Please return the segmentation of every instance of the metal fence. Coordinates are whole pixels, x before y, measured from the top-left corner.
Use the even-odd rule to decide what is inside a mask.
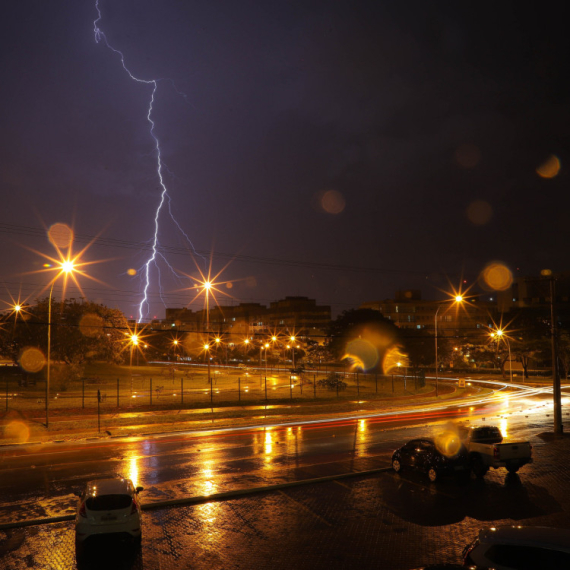
[[[162,407],[173,408],[200,408],[215,405],[244,405],[289,400],[300,402],[314,400],[350,399],[366,397],[404,396],[415,394],[422,389],[423,381],[415,375],[389,375],[337,372],[338,382],[325,382],[329,375],[319,371],[311,371],[300,374],[291,374],[281,370],[267,371],[262,369],[246,372],[237,370],[211,369],[209,382],[206,367],[193,370],[165,374],[164,370],[156,369],[156,373],[146,374],[135,373],[117,378],[103,377],[91,377],[72,382],[63,389],[52,384],[49,391],[49,409],[97,409],[98,403],[101,410]],[[46,389],[45,380],[34,382],[24,375],[11,373],[0,376],[0,410],[3,402],[6,410],[40,411],[45,408]]]

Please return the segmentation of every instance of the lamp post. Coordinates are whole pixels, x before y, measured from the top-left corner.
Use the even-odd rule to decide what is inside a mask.
[[[294,350],[295,348],[294,344],[296,340],[295,336],[291,336],[290,338],[292,351],[292,358],[293,370],[295,367],[295,354]]]
[[[218,336],[217,335],[215,339],[216,347],[216,354],[218,353],[218,349],[220,345],[221,341],[222,342],[220,337]],[[228,347],[227,343],[225,343],[226,361],[226,367],[228,364]]]
[[[133,375],[132,373],[133,349],[138,346],[139,340],[138,334],[135,333],[130,336],[130,366],[131,388],[131,400],[130,405],[132,405],[133,389]]]
[[[174,340],[173,341],[173,350],[174,360],[177,361],[177,356],[176,349],[179,343],[180,342],[176,339]]]
[[[51,285],[48,303],[48,336],[47,359],[46,382],[46,402],[45,406],[46,416],[46,429],[49,429],[49,399],[50,377],[51,353],[51,315],[53,290],[56,280],[60,275],[64,275],[64,279],[67,279],[67,276],[73,274],[75,267],[74,261],[69,258],[57,263],[61,266],[59,272],[53,280]]]
[[[210,346],[208,343],[204,344],[204,349],[207,360],[207,373],[208,381],[210,384],[212,390],[212,385],[210,371],[210,356],[209,349],[210,351]]]
[[[261,344],[260,347],[259,364],[260,376],[260,380],[261,382],[262,374],[262,364],[263,360],[262,359],[262,353],[263,349],[268,345],[265,345]]]
[[[53,289],[55,284],[55,280],[51,285],[48,306],[48,335],[47,358],[46,387],[46,392],[45,396],[46,400],[45,406],[46,418],[46,429],[50,428],[49,427],[49,397],[50,375],[51,344],[51,309]]]
[[[499,339],[503,339],[506,343],[508,348],[509,359],[510,379],[511,384],[512,382],[512,366],[511,353],[510,344],[507,336],[502,329],[498,329],[493,333],[491,333],[492,338],[496,335]]]
[[[438,336],[437,319],[439,311],[442,305],[439,305],[436,311],[434,320],[435,324],[435,365],[436,387],[436,397],[438,397],[438,340]],[[453,299],[453,303],[461,303],[464,299],[462,295],[456,295]]]

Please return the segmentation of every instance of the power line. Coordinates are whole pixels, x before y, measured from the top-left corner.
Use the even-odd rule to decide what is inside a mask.
[[[300,267],[312,269],[322,269],[326,270],[365,273],[377,273],[427,276],[427,272],[418,270],[371,267],[364,267],[340,264],[312,262],[268,257],[254,256],[216,251],[196,250],[197,254],[207,257],[211,255],[220,259],[263,265],[280,265],[286,267]],[[134,249],[141,251],[152,251],[152,244],[81,234],[74,234],[74,241],[106,247]],[[4,233],[45,238],[45,229],[0,223],[0,233]],[[160,245],[156,250],[162,254],[181,255],[187,257],[194,257],[190,251],[180,247]]]

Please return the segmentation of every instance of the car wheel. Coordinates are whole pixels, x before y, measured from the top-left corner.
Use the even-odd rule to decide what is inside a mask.
[[[398,473],[400,472],[402,467],[400,461],[397,459],[393,459],[392,462],[392,466],[395,472]]]
[[[435,482],[437,480],[438,476],[437,470],[432,466],[430,468],[429,466],[427,473],[428,477],[431,482]]]

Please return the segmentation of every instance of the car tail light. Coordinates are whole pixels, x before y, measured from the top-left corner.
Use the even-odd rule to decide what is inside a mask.
[[[137,513],[139,509],[139,507],[136,501],[133,500],[131,508],[131,512],[130,513],[131,515]]]
[[[87,518],[86,510],[86,506],[85,502],[83,502],[79,510],[79,516],[86,518]]]
[[[493,454],[495,459],[498,459],[500,456],[500,452],[498,447],[496,446],[494,446],[493,449]]]

